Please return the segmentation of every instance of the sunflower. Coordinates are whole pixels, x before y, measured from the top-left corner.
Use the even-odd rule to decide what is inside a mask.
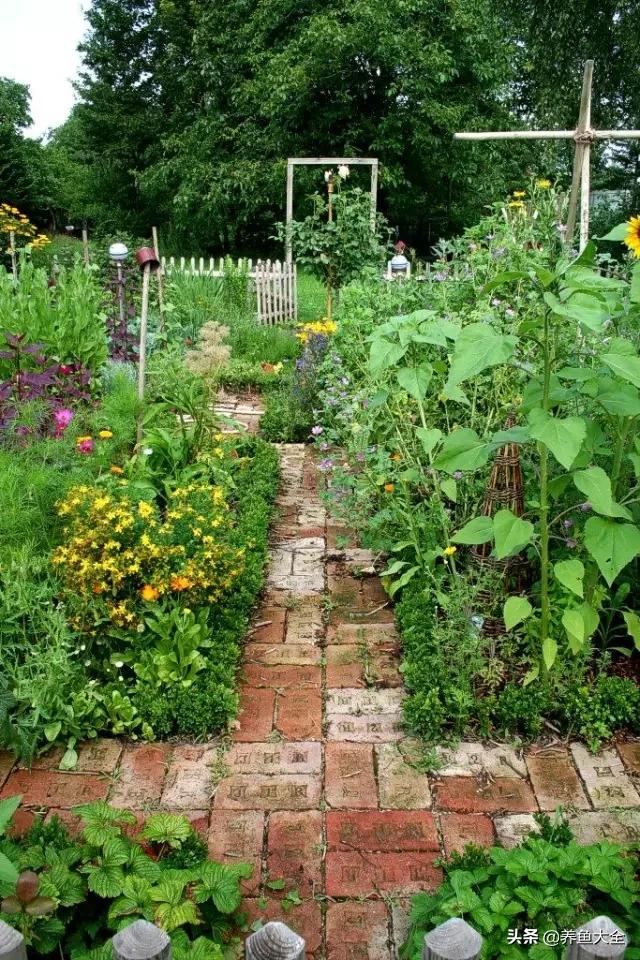
[[[627,224],[627,233],[624,239],[624,242],[630,249],[637,258],[640,258],[640,216],[634,216],[636,217],[631,217]]]

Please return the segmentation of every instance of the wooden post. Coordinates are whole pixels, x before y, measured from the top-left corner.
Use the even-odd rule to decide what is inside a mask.
[[[328,320],[332,320],[333,300],[333,274],[331,261],[329,261],[327,267],[327,280],[326,303],[326,316]],[[334,187],[333,180],[333,175],[331,171],[327,182],[328,198],[328,222],[333,223],[333,191]]]
[[[139,342],[138,377],[137,386],[137,399],[141,406],[144,399],[146,360],[147,330],[149,299],[150,273],[150,265],[146,263],[143,269],[143,278],[141,312],[141,318]],[[138,415],[137,436],[137,444],[139,447],[142,437],[142,428],[143,412],[141,407]]]
[[[27,960],[27,956],[24,938],[21,933],[4,922],[0,920],[0,960]]]
[[[453,918],[441,924],[424,937],[423,960],[477,960],[481,950],[483,941],[480,934],[464,920],[457,918]]]
[[[158,230],[156,226],[152,226],[152,240],[156,258],[161,264],[157,271],[157,280],[158,302],[160,317],[160,331],[162,332],[164,328],[164,306],[163,283],[163,278],[164,266],[160,256],[158,234]]]
[[[293,211],[293,180],[294,170],[292,162],[289,160],[287,164],[286,207],[286,227],[285,250],[285,256],[288,263],[292,262],[292,233]]]
[[[590,176],[589,174],[591,135],[591,98],[594,60],[586,60],[584,69],[578,124],[574,135],[576,145],[574,159],[572,182],[567,219],[566,242],[570,245],[573,241],[576,219],[579,188],[581,193],[580,218],[580,249],[582,250],[588,241]]]
[[[82,229],[82,236],[83,258],[85,267],[88,267],[90,262],[88,239],[88,232],[86,222]]]
[[[305,948],[305,940],[281,922],[273,921],[268,923],[248,937],[245,944],[245,952],[246,960],[304,960]]]
[[[9,235],[10,243],[10,252],[12,272],[14,282],[17,282],[18,277],[17,266],[16,248],[15,241],[15,231],[10,231]]]
[[[567,949],[567,960],[611,960],[621,960],[628,945],[628,939],[625,933],[609,918],[605,916],[598,916],[575,931],[575,939],[569,945]]]
[[[113,960],[170,960],[171,954],[171,942],[167,933],[146,920],[138,919],[115,935],[112,939]]]
[[[377,202],[378,178],[378,162],[377,160],[372,163],[371,172],[371,227],[373,232],[375,232],[376,224]]]

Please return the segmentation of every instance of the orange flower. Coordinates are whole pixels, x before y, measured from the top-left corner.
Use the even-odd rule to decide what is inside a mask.
[[[176,575],[171,578],[170,584],[172,589],[176,591],[180,591],[185,590],[190,588],[192,584],[190,580],[186,577],[181,575]]]
[[[121,475],[125,472],[124,471],[122,467],[116,465],[112,465],[110,468],[110,472],[115,475]]]
[[[158,599],[159,593],[158,589],[149,584],[144,585],[140,592],[142,599],[148,602],[153,602]]]
[[[384,484],[384,491],[387,493],[393,493],[394,491],[394,484],[392,483],[388,483]]]
[[[392,461],[399,462],[402,458],[401,454],[398,452],[394,452],[391,456],[390,458]]]

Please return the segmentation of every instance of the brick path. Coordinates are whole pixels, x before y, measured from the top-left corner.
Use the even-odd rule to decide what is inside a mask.
[[[58,754],[40,758],[31,772],[13,768],[8,756],[0,757],[1,796],[22,793],[29,808],[70,818],[69,807],[101,796],[142,813],[156,807],[184,812],[208,838],[211,856],[229,862],[250,861],[256,869],[245,889],[249,919],[283,919],[305,937],[309,954],[334,960],[392,960],[394,948],[405,936],[407,898],[415,891],[436,886],[442,873],[433,861],[468,842],[513,844],[533,826],[532,812],[569,805],[573,829],[580,841],[640,839],[640,743],[621,743],[594,756],[578,744],[531,748],[524,755],[505,746],[463,743],[455,750],[441,750],[438,773],[426,774],[420,744],[405,737],[400,724],[402,689],[395,627],[369,553],[348,545],[348,532],[328,522],[316,488],[317,476],[311,451],[300,444],[280,447],[283,481],[266,590],[246,644],[240,686],[241,712],[228,740],[203,744],[128,744],[106,739],[81,748],[77,772],[57,772]],[[287,909],[286,893],[295,888],[303,904]]]

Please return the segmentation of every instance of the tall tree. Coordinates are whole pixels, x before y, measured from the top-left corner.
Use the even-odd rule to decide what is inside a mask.
[[[51,204],[50,193],[51,185],[48,180],[41,142],[24,136],[25,129],[31,124],[30,107],[30,96],[28,87],[11,79],[0,77],[0,200],[17,206],[39,222],[46,220]]]

